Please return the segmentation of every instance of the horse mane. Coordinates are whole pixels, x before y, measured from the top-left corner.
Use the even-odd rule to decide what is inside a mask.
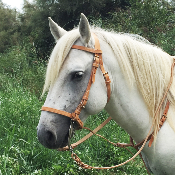
[[[151,43],[142,37],[138,35],[117,33],[112,32],[108,32],[101,29],[93,28],[92,30],[98,37],[100,39],[104,40],[112,49],[114,53],[122,71],[128,83],[132,87],[135,83],[139,90],[142,95],[148,110],[151,118],[153,119],[156,111],[165,92],[169,82],[171,73],[171,66],[173,61],[172,57],[161,49]],[[63,36],[58,41],[52,53],[48,64],[45,83],[43,93],[51,87],[52,87],[58,75],[62,65],[71,48],[73,44],[80,36],[78,29],[74,29]],[[166,98],[159,113],[156,117],[156,121],[154,127],[154,135],[156,136],[158,131],[160,118],[163,113],[167,100],[169,100],[175,112],[175,89],[172,88],[175,87],[175,82],[174,80]],[[169,113],[168,117],[168,121],[171,127],[175,130],[175,126],[173,126],[173,117]]]

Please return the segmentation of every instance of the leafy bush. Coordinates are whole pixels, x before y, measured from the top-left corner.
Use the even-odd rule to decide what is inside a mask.
[[[3,90],[7,83],[10,82],[15,86],[19,85],[20,86],[33,92],[39,97],[41,93],[43,84],[44,84],[44,77],[46,64],[44,61],[40,60],[37,59],[35,50],[33,46],[29,43],[25,42],[22,46],[15,46],[8,50],[7,51],[6,53],[0,54],[1,69],[0,70],[0,89]]]
[[[1,53],[5,52],[5,50],[12,46],[17,44],[19,39],[19,34],[18,30],[20,26],[20,23],[17,18],[18,13],[17,12],[15,9],[11,9],[0,1],[0,35],[0,53]]]
[[[110,17],[107,18],[103,20],[100,18],[98,19],[91,17],[91,23],[96,24],[103,28],[110,29],[119,32],[131,33],[138,34],[142,36],[151,42],[158,46],[163,48],[165,51],[171,55],[175,55],[175,40],[173,39],[175,34],[175,16],[173,4],[171,7],[168,2],[161,0],[163,1],[155,1],[147,0],[143,1],[139,0],[130,0],[131,6],[126,9],[117,8],[115,12],[110,13]]]

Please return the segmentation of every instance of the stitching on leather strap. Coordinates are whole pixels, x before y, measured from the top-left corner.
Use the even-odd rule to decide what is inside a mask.
[[[167,118],[167,114],[169,107],[170,103],[171,102],[167,101],[165,109],[163,114],[159,122],[159,131],[166,120]],[[151,137],[148,145],[150,148],[154,140],[154,136],[152,132]]]
[[[109,77],[108,72],[106,72],[103,65],[102,54],[98,54],[98,56],[97,56],[99,59],[100,68],[105,80],[106,85],[107,89],[107,98],[108,96],[107,102],[109,102],[111,93],[111,90],[110,85],[111,81]],[[96,42],[95,49],[98,49],[96,50],[100,49],[100,44],[98,39],[96,35],[92,33],[93,36],[95,40],[98,40]]]
[[[102,55],[102,51],[100,49],[98,50],[86,47],[77,45],[74,45],[70,48],[75,49],[86,51],[92,53],[101,53]]]
[[[50,112],[55,113],[66,116],[70,118],[71,118],[71,113],[65,112],[67,111],[58,110],[54,108],[42,106],[41,110],[43,111],[47,111]]]

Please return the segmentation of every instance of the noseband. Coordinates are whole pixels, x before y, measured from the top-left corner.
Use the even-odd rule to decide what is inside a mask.
[[[81,101],[73,113],[65,112],[67,111],[59,110],[54,108],[48,107],[43,106],[41,109],[42,111],[46,111],[59,114],[70,118],[72,119],[72,121],[76,122],[78,126],[78,130],[79,129],[83,128],[83,123],[80,119],[79,116],[81,112],[82,109],[85,108],[89,95],[89,93],[91,86],[95,81],[95,77],[96,73],[98,67],[100,67],[102,74],[103,74],[107,89],[107,102],[109,102],[110,98],[111,91],[110,84],[111,81],[108,74],[105,70],[103,64],[102,56],[102,52],[100,48],[100,44],[98,39],[96,35],[93,32],[92,34],[95,40],[95,49],[90,48],[82,46],[74,45],[70,48],[75,49],[82,50],[87,52],[94,53],[94,58],[93,62],[92,67],[90,78],[85,92],[83,96]]]

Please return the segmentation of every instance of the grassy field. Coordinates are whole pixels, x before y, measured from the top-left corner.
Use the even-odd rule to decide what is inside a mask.
[[[15,174],[86,174],[147,174],[139,157],[133,161],[118,169],[98,171],[92,170],[83,170],[76,165],[70,157],[70,152],[58,152],[55,150],[49,150],[44,148],[37,140],[36,128],[39,120],[40,112],[40,108],[44,102],[39,100],[36,96],[30,92],[25,90],[21,87],[17,87],[15,88],[9,84],[8,88],[4,92],[0,92],[0,118],[1,122],[0,129],[1,133],[0,134],[1,141],[0,148],[0,174],[6,175]],[[111,166],[122,162],[130,157],[130,153],[121,148],[115,148],[103,140],[95,136],[93,137],[81,145],[77,147],[75,151],[85,163],[95,166]],[[112,141],[117,142],[127,142],[129,139],[126,133],[112,121],[98,133],[100,133]],[[93,129],[103,120],[108,117],[104,111],[95,116],[90,116],[86,124],[89,127]],[[76,140],[83,136],[88,131],[81,131],[76,133]]]

